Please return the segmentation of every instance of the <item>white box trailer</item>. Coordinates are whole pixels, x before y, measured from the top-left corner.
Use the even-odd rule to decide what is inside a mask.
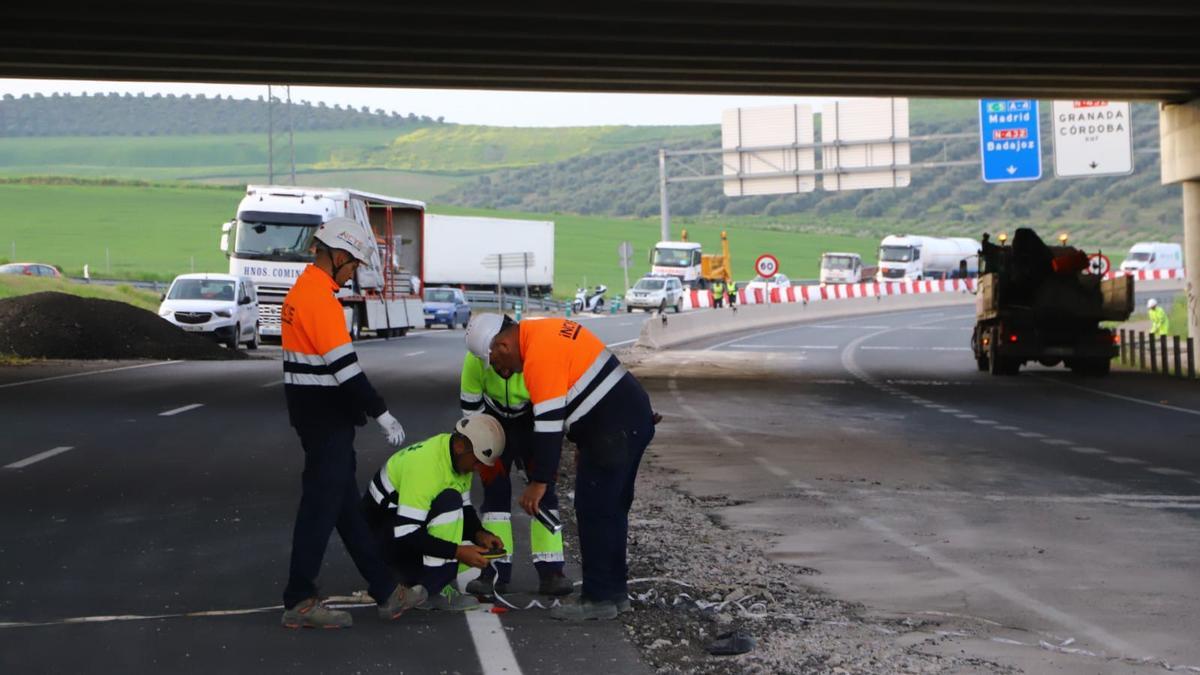
[[[445,215],[430,213],[426,215],[422,241],[423,267],[420,276],[426,287],[441,286],[465,287],[469,289],[495,289],[499,281],[505,288],[516,289],[528,284],[532,295],[549,295],[552,290],[554,271],[554,245],[555,223],[548,221]],[[485,264],[485,259],[496,254],[503,255],[503,270]],[[513,254],[528,253],[529,266],[526,270],[518,260],[527,259]]]
[[[223,224],[220,248],[229,256],[229,273],[253,279],[258,293],[261,336],[281,336],[280,307],[295,280],[313,260],[312,237],[319,225],[339,215],[355,220],[377,244],[371,265],[361,265],[353,279],[337,293],[347,316],[347,327],[354,338],[365,328],[381,336],[401,335],[423,323],[422,300],[415,294],[411,280],[422,269],[421,246],[406,246],[405,242],[420,242],[424,225],[425,207],[423,202],[342,188],[248,185],[234,220]]]

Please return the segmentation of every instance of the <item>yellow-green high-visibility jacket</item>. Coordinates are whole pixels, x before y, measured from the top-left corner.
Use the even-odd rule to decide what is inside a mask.
[[[463,535],[470,540],[483,527],[469,497],[474,472],[459,474],[454,469],[450,451],[451,434],[445,433],[404,448],[393,454],[369,484],[368,490],[375,509],[385,512],[391,520],[393,536],[397,543],[411,547],[424,555],[453,560],[459,543],[440,539],[430,535],[426,528],[432,502],[441,492],[450,489],[460,493],[463,501]]]
[[[464,359],[461,375],[460,404],[464,413],[482,412],[485,406],[499,417],[512,419],[531,414],[530,396],[522,374],[515,373],[507,379],[502,378],[491,366],[485,366],[481,359],[468,352]]]
[[[1154,336],[1166,336],[1169,332],[1169,320],[1168,316],[1162,307],[1153,307],[1148,313],[1151,323],[1150,333]]]

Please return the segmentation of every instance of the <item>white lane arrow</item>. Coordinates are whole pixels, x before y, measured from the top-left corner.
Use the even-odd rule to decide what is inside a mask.
[[[1016,166],[1011,165],[1005,170],[1011,175],[1015,174],[1017,170]]]

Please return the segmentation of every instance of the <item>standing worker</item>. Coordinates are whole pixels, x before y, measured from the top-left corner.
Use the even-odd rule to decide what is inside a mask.
[[[461,376],[460,403],[464,414],[483,412],[494,418],[503,426],[508,450],[495,467],[481,471],[484,494],[482,522],[486,529],[499,536],[510,555],[497,561],[494,570],[490,567],[468,586],[468,592],[478,595],[491,595],[493,589],[506,594],[511,578],[511,553],[514,549],[511,519],[511,471],[515,459],[520,459],[528,476],[536,462],[531,455],[534,423],[529,393],[522,374],[516,371],[505,379],[479,357],[469,351],[464,358]],[[563,575],[564,559],[561,529],[552,533],[537,517],[530,520],[531,557],[539,578],[539,593],[549,595],[569,595],[573,589],[573,583]],[[474,331],[495,332],[504,326],[515,323],[507,315],[480,315],[469,323],[466,339],[469,345]],[[550,481],[538,507],[558,518],[558,502],[554,483]]]
[[[594,334],[574,321],[563,319],[541,319],[496,325],[477,324],[469,333],[468,349],[503,377],[522,372],[534,412],[533,454],[529,472],[530,483],[518,502],[531,516],[556,478],[564,434],[579,447],[575,500],[583,571],[583,583],[579,602],[551,609],[551,617],[562,620],[614,619],[620,611],[629,610],[626,551],[628,520],[638,468],[644,451],[653,437],[655,418],[646,391]]]
[[[505,441],[504,431],[498,421],[486,415],[469,415],[458,421],[452,433],[443,433],[394,453],[370,482],[361,505],[368,523],[388,562],[397,570],[416,598],[427,598],[417,608],[459,611],[477,608],[480,603],[473,597],[460,594],[451,582],[455,580],[459,563],[480,569],[487,568],[486,553],[504,548],[501,539],[483,528],[470,499],[472,478],[477,467],[492,467],[504,453]]]
[[[731,279],[726,282],[726,284],[729,308],[736,309],[736,302],[738,297],[736,283]]]
[[[718,278],[712,282],[712,286],[713,308],[722,308],[726,292],[726,287],[723,279]]]
[[[1169,319],[1164,309],[1160,307],[1156,298],[1150,298],[1147,302],[1148,317],[1151,323],[1150,330],[1150,334],[1155,337],[1162,336],[1167,336],[1169,333]]]
[[[345,323],[342,307],[335,294],[368,258],[373,245],[358,222],[338,216],[322,225],[314,236],[316,259],[297,279],[281,308],[284,385],[290,421],[299,435],[305,455],[300,502],[294,528],[288,581],[284,594],[283,625],[290,628],[309,627],[337,628],[353,625],[350,613],[326,608],[319,602],[316,582],[331,532],[335,527],[361,575],[369,582],[368,593],[376,600],[380,617],[389,621],[423,600],[404,586],[397,584],[372,536],[359,504],[361,497],[356,483],[355,428],[366,423],[366,414],[374,418],[392,445],[401,445],[405,432],[362,372]]]

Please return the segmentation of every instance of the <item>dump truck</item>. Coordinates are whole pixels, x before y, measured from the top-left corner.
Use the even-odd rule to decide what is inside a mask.
[[[685,288],[694,289],[705,289],[710,287],[713,281],[720,279],[727,284],[732,283],[728,238],[725,231],[721,232],[721,255],[703,254],[700,243],[688,241],[688,231],[684,228],[680,241],[659,241],[651,252],[651,276],[674,276],[679,278]]]
[[[1023,364],[1034,362],[1050,367],[1062,364],[1079,374],[1101,376],[1107,374],[1119,348],[1115,331],[1100,325],[1105,321],[1125,321],[1133,311],[1134,279],[1123,274],[1108,280],[1089,272],[1088,255],[1080,249],[1067,245],[1065,235],[1058,246],[1047,246],[1031,228],[1018,228],[1010,246],[1005,235],[999,235],[1000,244],[992,244],[984,233],[980,257],[983,267],[978,284],[976,302],[976,322],[971,340],[971,347],[979,369],[995,375],[1015,375]]]

